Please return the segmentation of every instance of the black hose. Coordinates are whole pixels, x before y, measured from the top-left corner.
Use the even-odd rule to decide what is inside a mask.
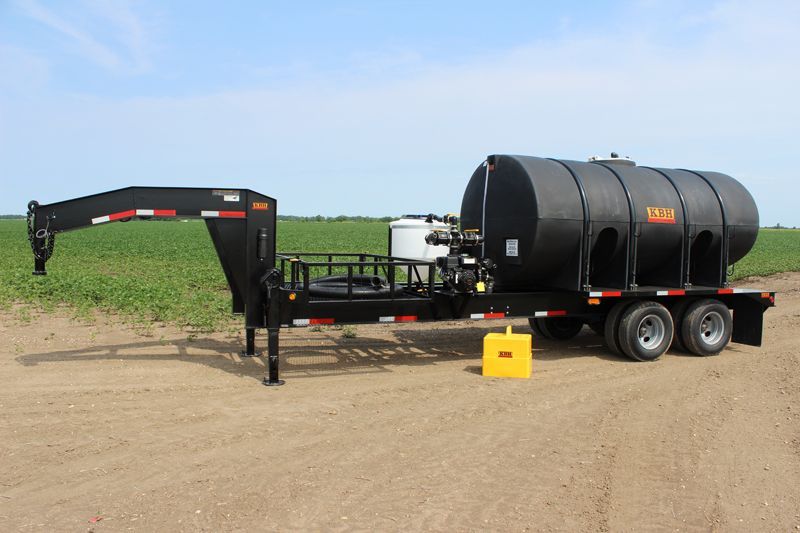
[[[352,293],[353,299],[372,299],[387,298],[391,296],[390,287],[386,279],[380,276],[368,274],[353,274],[352,280]],[[348,282],[347,275],[332,275],[314,279],[309,282],[309,295],[313,297],[344,299],[348,297]],[[396,282],[395,286],[394,295],[399,296],[405,288],[404,282]],[[303,286],[299,284],[298,289],[302,290]]]

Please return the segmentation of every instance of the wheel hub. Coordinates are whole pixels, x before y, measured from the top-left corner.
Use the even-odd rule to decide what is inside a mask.
[[[638,342],[644,349],[651,350],[659,346],[664,340],[666,328],[662,318],[654,314],[648,314],[640,322],[638,328]]]
[[[715,311],[711,311],[705,315],[700,323],[700,338],[706,345],[715,345],[722,339],[724,332],[724,321],[721,315]]]

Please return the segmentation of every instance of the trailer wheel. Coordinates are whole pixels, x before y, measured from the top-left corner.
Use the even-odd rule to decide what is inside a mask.
[[[687,307],[696,300],[685,298],[680,300],[669,309],[672,316],[674,326],[673,345],[675,347],[682,351],[687,352],[688,350],[682,338],[682,325],[684,316],[685,316]]]
[[[640,361],[652,361],[658,359],[669,347],[673,338],[674,327],[671,314],[664,306],[656,302],[644,301],[633,304],[623,312],[619,327],[619,343],[622,350],[628,357]]]
[[[606,344],[611,351],[618,355],[623,355],[622,351],[619,344],[619,327],[622,314],[632,302],[630,301],[622,301],[613,306],[606,317],[604,324],[604,335]]]
[[[582,329],[584,324],[582,320],[570,317],[546,317],[544,318],[537,318],[533,319],[537,324],[542,333],[548,338],[556,340],[568,340],[574,338]]]
[[[535,336],[546,338],[551,338],[540,328],[536,318],[531,317],[527,320],[529,320],[529,324]]]
[[[696,355],[705,356],[717,354],[725,348],[729,342],[732,334],[732,320],[728,307],[720,301],[712,299],[697,300],[687,309],[681,325],[681,333],[684,344],[688,351]]]

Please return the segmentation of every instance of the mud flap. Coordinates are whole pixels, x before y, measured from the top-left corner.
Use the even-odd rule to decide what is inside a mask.
[[[732,341],[738,343],[754,346],[761,346],[762,342],[763,315],[765,308],[761,302],[747,297],[742,298],[738,298],[734,301],[732,306],[733,312],[733,324]]]

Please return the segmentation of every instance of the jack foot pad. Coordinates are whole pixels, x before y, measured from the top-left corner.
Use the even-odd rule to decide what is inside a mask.
[[[259,357],[263,354],[260,352],[256,352],[252,354],[248,354],[247,352],[243,350],[244,351],[240,351],[240,357],[245,358]]]
[[[263,385],[268,386],[280,386],[285,384],[285,380],[280,379],[276,380],[269,380],[268,378],[264,378],[262,382]]]

